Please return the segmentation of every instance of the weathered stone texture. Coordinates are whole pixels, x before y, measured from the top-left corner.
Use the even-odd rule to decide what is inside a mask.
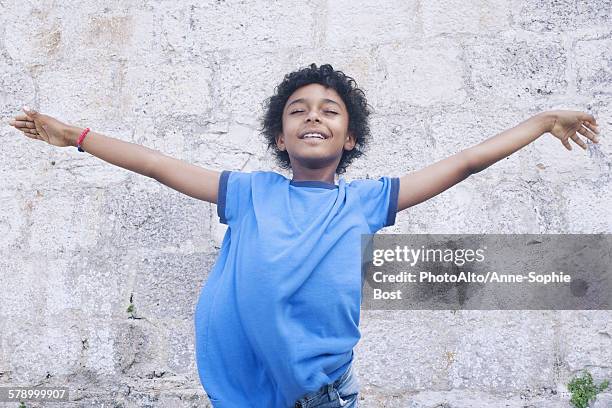
[[[213,170],[280,171],[258,130],[265,100],[287,73],[311,63],[329,63],[355,79],[370,102],[372,138],[365,156],[349,167],[346,179],[404,175],[454,154],[546,110],[565,109],[590,111],[599,121],[602,143],[596,148],[567,150],[550,134],[430,200],[398,214],[396,224],[381,231],[392,233],[612,233],[610,132],[612,128],[612,2],[573,0],[384,1],[155,1],[67,2],[2,0],[0,4],[0,137],[0,379],[0,385],[69,385],[73,396],[66,407],[206,407],[210,405],[196,373],[192,319],[199,292],[214,264],[227,227],[218,222],[217,207],[170,190],[154,180],[116,167],[75,149],[61,149],[27,138],[4,123],[25,103],[58,118]],[[361,406],[414,408],[569,407],[568,381],[588,368],[597,383],[612,378],[612,321],[610,311],[362,311],[362,338],[356,349],[356,370],[362,386]],[[599,396],[595,408],[612,407],[611,389]]]

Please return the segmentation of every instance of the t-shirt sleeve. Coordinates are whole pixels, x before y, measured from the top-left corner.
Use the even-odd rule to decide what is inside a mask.
[[[224,224],[229,225],[241,219],[246,210],[251,206],[252,199],[251,192],[251,179],[252,173],[225,170],[221,172],[219,184],[217,206],[217,213],[219,217],[219,221]]]
[[[398,206],[399,178],[395,177],[381,177],[377,180],[369,179],[354,180],[351,184],[358,192],[363,213],[372,233],[374,233],[384,227],[394,225]]]

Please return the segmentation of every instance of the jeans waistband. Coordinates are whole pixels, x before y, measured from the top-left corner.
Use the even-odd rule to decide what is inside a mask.
[[[344,373],[336,380],[333,382],[323,386],[318,390],[305,395],[296,401],[294,408],[305,408],[310,401],[319,396],[327,394],[331,397],[334,393],[334,392],[340,385],[343,382],[348,378],[351,373],[352,369],[352,361],[351,361]]]

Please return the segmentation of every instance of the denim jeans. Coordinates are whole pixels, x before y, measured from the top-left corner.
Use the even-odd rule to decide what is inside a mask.
[[[293,407],[298,408],[336,408],[340,407],[347,408],[358,408],[358,394],[360,389],[360,385],[356,376],[353,371],[352,362],[346,371],[334,382],[323,386],[318,390],[306,395],[298,400]]]

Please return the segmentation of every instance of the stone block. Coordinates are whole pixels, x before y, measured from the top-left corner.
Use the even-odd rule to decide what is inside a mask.
[[[376,102],[378,107],[382,110],[403,114],[414,106],[423,107],[444,104],[463,104],[467,97],[464,79],[466,74],[459,44],[446,40],[435,39],[425,42],[418,46],[414,46],[395,43],[381,45],[379,55],[385,65],[384,69],[380,70],[378,78],[378,88],[370,90],[370,95]]]
[[[450,365],[447,356],[451,346],[448,339],[440,334],[446,322],[440,318],[445,312],[429,312],[429,317],[421,311],[363,311],[360,325],[362,338],[355,348],[355,355],[360,359],[355,368],[362,387],[371,386],[386,395],[397,395],[409,392],[437,387],[445,388],[449,385],[447,376]],[[410,329],[423,323],[426,318],[428,329],[417,332]]]
[[[417,2],[393,1],[382,3],[373,3],[365,1],[353,1],[343,0],[335,2],[328,3],[327,8],[325,30],[325,43],[335,48],[344,47],[348,44],[360,44],[364,46],[371,44],[377,44],[393,42],[407,42],[421,32],[419,17],[421,13]]]
[[[74,312],[79,313],[84,317],[110,318],[117,317],[121,319],[129,317],[127,310],[129,303],[129,299],[132,292],[132,280],[137,270],[132,263],[132,259],[125,251],[117,249],[111,246],[107,247],[101,245],[96,248],[70,253],[63,262],[64,273],[63,284],[66,289],[66,296],[71,302],[64,302],[64,307],[69,308]]]
[[[138,270],[135,276],[134,293],[134,303],[140,317],[171,319],[192,319],[200,290],[205,280],[208,276],[216,259],[212,253],[175,254],[169,253],[163,254],[153,253],[143,256],[138,265]]]
[[[170,370],[174,373],[187,376],[199,384],[199,379],[195,361],[194,332],[194,322],[191,320],[186,320],[182,321],[177,321],[168,325],[167,329],[168,347],[168,360],[167,364]]]
[[[574,49],[575,57],[575,62],[577,66],[577,86],[579,94],[589,97],[595,94],[612,95],[612,89],[612,59],[610,51],[612,48],[612,40],[608,39],[603,39],[599,40],[590,40],[578,41]],[[588,22],[590,26],[594,22]]]
[[[568,83],[566,76],[566,65],[568,61],[568,56],[561,42],[552,40],[544,42],[531,38],[527,38],[509,33],[500,38],[481,39],[467,43],[461,56],[466,65],[471,95],[481,103],[495,105],[499,109],[504,109],[508,105],[529,109],[540,100],[566,94]]]
[[[79,362],[81,354],[81,337],[79,329],[79,321],[73,317],[60,316],[53,319],[45,319],[35,318],[25,319],[21,317],[5,317],[4,329],[0,340],[3,345],[4,356],[8,357],[8,365],[10,372],[8,380],[12,385],[29,385],[42,383],[55,384],[65,384],[67,377],[79,369]]]
[[[557,1],[540,0],[532,2],[525,2],[517,3],[517,7],[513,9],[513,21],[522,29],[530,31],[546,33],[555,33],[564,32],[569,33],[578,30],[592,29],[609,22],[610,5],[604,1],[579,1],[575,2],[570,0]]]
[[[152,249],[157,250],[178,250],[192,252],[198,248],[207,247],[209,238],[209,216],[210,206],[205,202],[191,197],[170,188],[155,180],[135,176],[134,182],[117,185],[105,195],[102,212],[102,217],[107,221],[101,224],[100,240],[115,248],[130,250]]]
[[[448,0],[441,2],[423,2],[422,7],[422,32],[424,36],[429,37],[444,35],[478,34],[482,36],[493,35],[510,27],[510,3],[502,0],[477,1],[473,2],[462,2],[458,0]]]
[[[557,358],[555,322],[553,313],[546,311],[463,311],[458,315],[457,324],[458,331],[449,334],[453,342],[454,361],[449,372],[449,381],[453,388],[467,388],[496,393],[507,392],[518,393],[526,389],[554,389],[556,380],[553,367]]]

